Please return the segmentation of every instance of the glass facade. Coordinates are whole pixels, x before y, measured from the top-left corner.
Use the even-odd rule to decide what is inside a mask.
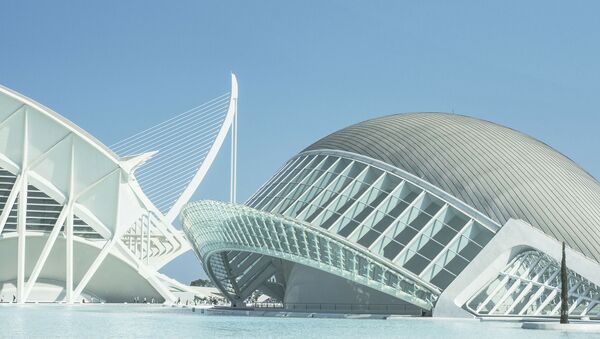
[[[322,153],[300,155],[290,161],[247,202],[248,206],[305,222],[355,243],[419,276],[423,280],[433,284],[442,289],[448,286],[494,235],[494,231],[487,228],[453,206],[414,184],[395,174],[357,160]]]
[[[229,299],[235,302],[242,301],[258,289],[270,295],[283,297],[286,282],[281,277],[281,259],[306,265],[343,277],[397,297],[427,310],[431,310],[438,296],[494,236],[495,231],[483,225],[454,205],[387,168],[378,167],[360,159],[320,151],[302,154],[293,158],[253,195],[244,206],[205,201],[192,204],[182,213],[183,228],[209,273]]]
[[[560,316],[560,292],[561,288],[560,275],[560,264],[548,256],[540,252],[531,250],[520,254],[514,258],[498,276],[471,299],[466,306],[472,313],[482,316]],[[575,272],[569,270],[568,277],[568,299],[570,316],[579,316],[600,317],[600,288]]]
[[[27,194],[27,208],[26,229],[32,231],[37,231],[50,233],[56,222],[63,207],[63,205],[59,203],[32,185],[28,185]],[[10,193],[16,180],[16,176],[0,167],[0,211],[3,210]],[[101,235],[83,221],[74,215],[73,226],[74,235],[89,239],[102,239]],[[17,202],[13,206],[7,219],[2,234],[7,233],[16,232],[17,224]],[[64,231],[64,225],[61,230]]]
[[[360,251],[349,243],[335,239],[325,232],[287,218],[280,217],[243,206],[211,201],[203,201],[191,205],[183,211],[182,218],[184,229],[194,248],[203,260],[208,272],[232,301],[245,299],[277,273],[277,267],[272,258],[282,259],[312,267],[334,274],[402,299],[430,311],[440,291],[435,287],[419,281],[405,271],[377,258],[366,251]]]

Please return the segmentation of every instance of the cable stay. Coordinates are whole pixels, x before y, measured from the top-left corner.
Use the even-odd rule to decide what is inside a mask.
[[[131,156],[150,153],[151,157],[144,162],[135,172],[135,177],[145,194],[165,217],[167,222],[172,222],[197,188],[214,160],[229,130],[231,130],[232,147],[231,152],[231,200],[235,201],[235,188],[237,141],[236,131],[237,127],[237,78],[232,74],[231,91],[218,96],[200,105],[135,134],[112,145],[111,148],[124,159],[129,159]]]

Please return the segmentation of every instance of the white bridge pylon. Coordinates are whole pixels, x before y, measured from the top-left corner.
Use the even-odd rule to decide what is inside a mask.
[[[231,137],[231,159],[230,200],[234,201],[236,193],[237,133],[237,110],[238,88],[236,76],[231,73],[231,91],[215,98],[195,108],[171,118],[121,141],[111,147],[118,153],[135,160],[142,159],[136,166],[135,176],[145,194],[164,216],[164,222],[171,224],[178,216],[182,208],[190,199],[208,172],[229,132]]]
[[[198,170],[186,188],[166,215],[166,220],[172,223],[179,214],[183,206],[187,203],[202,181],[212,164],[226,137],[229,130],[231,129],[231,188],[231,200],[235,203],[236,185],[237,144],[237,109],[238,89],[237,78],[233,72],[231,75],[231,92],[228,109],[224,121],[218,134],[212,146]]]

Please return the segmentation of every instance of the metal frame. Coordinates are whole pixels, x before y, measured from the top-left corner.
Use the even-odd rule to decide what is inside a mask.
[[[470,311],[479,316],[485,317],[496,316],[527,316],[531,317],[558,316],[561,300],[557,298],[561,288],[558,276],[560,272],[560,264],[548,255],[536,250],[528,250],[518,255],[499,273],[497,278],[489,283],[479,292],[472,296],[465,306]],[[578,317],[583,316],[600,317],[600,287],[570,269],[568,275],[569,284],[568,297],[570,301],[569,315]],[[480,303],[481,295],[487,292],[492,284],[497,284],[490,294]],[[575,310],[583,304],[584,309],[576,314]],[[583,286],[582,293],[577,291]],[[545,298],[539,299],[546,292]],[[484,311],[486,305],[488,310]],[[519,291],[516,295],[514,291]],[[537,307],[532,307],[535,303]]]
[[[290,219],[259,211],[248,207],[212,201],[201,201],[187,206],[182,213],[183,228],[213,279],[218,282],[224,292],[233,302],[243,300],[246,294],[231,296],[236,291],[229,291],[222,285],[231,285],[240,281],[217,275],[211,259],[229,251],[249,252],[299,263],[335,274],[417,305],[427,310],[431,309],[436,298],[440,291],[435,286],[412,279],[410,273],[361,250],[351,243],[335,237],[327,232]],[[386,273],[375,277],[367,273],[375,270]],[[351,265],[342,260],[345,256],[350,256]],[[325,248],[320,246],[321,242],[328,244]]]

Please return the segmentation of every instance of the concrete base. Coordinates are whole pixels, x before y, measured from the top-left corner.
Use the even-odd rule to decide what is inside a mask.
[[[570,331],[577,332],[585,332],[600,333],[600,323],[576,323],[562,324],[554,322],[553,323],[545,322],[525,322],[521,325],[523,329],[548,330]]]

